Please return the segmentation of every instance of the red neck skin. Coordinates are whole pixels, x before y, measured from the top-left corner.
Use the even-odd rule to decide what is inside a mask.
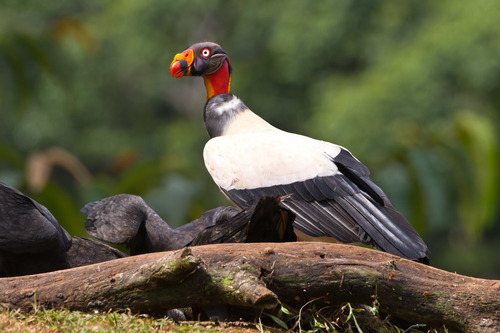
[[[226,59],[220,69],[213,73],[209,75],[203,76],[204,81],[207,92],[207,101],[212,97],[217,95],[229,93],[230,87],[231,77],[229,69],[229,64],[228,59]]]

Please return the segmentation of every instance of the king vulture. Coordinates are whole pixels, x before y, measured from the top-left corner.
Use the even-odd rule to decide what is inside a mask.
[[[317,237],[334,239],[339,242],[352,243],[360,242],[381,250],[409,259],[427,263],[429,251],[425,243],[404,217],[393,207],[385,194],[369,177],[369,170],[346,149],[338,145],[283,131],[273,126],[254,113],[236,96],[230,93],[231,67],[227,53],[217,44],[210,42],[196,43],[175,56],[170,66],[172,77],[177,78],[185,76],[203,76],[207,94],[207,101],[204,108],[204,123],[210,139],[205,146],[203,155],[206,168],[223,193],[236,205],[244,210],[262,197],[278,196],[283,199],[282,205],[297,215],[294,224],[299,240],[311,240]]]

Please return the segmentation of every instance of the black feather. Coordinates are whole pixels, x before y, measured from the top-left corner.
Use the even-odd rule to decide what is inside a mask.
[[[384,205],[384,201],[385,195],[381,189],[373,183],[369,177],[369,170],[361,163],[356,159],[346,149],[341,149],[341,151],[336,157],[330,157],[337,167],[338,167],[339,171],[358,187],[367,194],[380,205]]]
[[[306,201],[310,201],[314,200],[313,196],[310,194],[306,187],[305,187],[303,182],[298,182],[291,184],[283,185],[286,189],[288,193],[292,194],[292,199],[302,199]],[[296,196],[298,195],[299,197]]]
[[[229,122],[239,113],[247,109],[246,105],[242,102],[238,100],[238,105],[231,109],[229,109],[224,112],[219,112],[218,109],[226,103],[233,99],[237,99],[237,97],[232,94],[220,94],[210,98],[205,105],[203,114],[204,118],[205,126],[210,137],[211,138],[219,136],[223,134],[226,127]]]
[[[254,189],[222,191],[237,205],[242,208],[246,208],[261,197],[278,195],[286,197],[281,204],[296,214],[294,226],[301,231],[314,237],[325,236],[333,237],[343,243],[360,242],[370,245],[375,248],[413,260],[426,261],[428,250],[424,242],[403,216],[394,209],[383,192],[369,179],[367,170],[361,163],[354,159],[350,160],[348,156],[352,156],[347,152],[341,159],[345,163],[350,162],[349,166],[342,165],[343,170],[347,170],[348,175],[339,174],[331,176],[319,177],[301,182]],[[361,172],[362,176],[357,176],[356,172]]]

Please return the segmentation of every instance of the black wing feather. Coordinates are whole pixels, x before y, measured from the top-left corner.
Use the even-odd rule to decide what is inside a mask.
[[[306,201],[313,201],[314,199],[302,182],[298,182],[300,183],[297,183],[285,185],[289,192],[294,194],[292,198],[295,199],[302,199]],[[296,198],[298,194],[301,198]]]
[[[368,169],[351,155],[348,151],[342,149],[336,157],[328,156],[336,165],[341,173],[332,176],[318,177],[304,181],[255,189],[223,190],[228,197],[241,208],[246,208],[259,199],[266,196],[286,196],[281,205],[289,209],[297,215],[294,226],[303,232],[312,236],[331,236],[344,243],[359,242],[371,245],[378,249],[407,258],[415,260],[427,261],[428,249],[424,242],[404,217],[393,208],[383,191],[370,179]]]

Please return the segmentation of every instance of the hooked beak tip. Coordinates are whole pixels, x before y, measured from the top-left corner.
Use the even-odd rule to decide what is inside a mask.
[[[183,60],[179,60],[173,62],[170,67],[171,75],[175,78],[179,78],[184,76],[187,75],[187,71],[189,68],[188,64],[187,66],[187,61]]]
[[[192,49],[188,49],[181,53],[176,54],[170,66],[171,74],[174,78],[178,78],[190,75],[191,66],[194,60],[193,53]]]

